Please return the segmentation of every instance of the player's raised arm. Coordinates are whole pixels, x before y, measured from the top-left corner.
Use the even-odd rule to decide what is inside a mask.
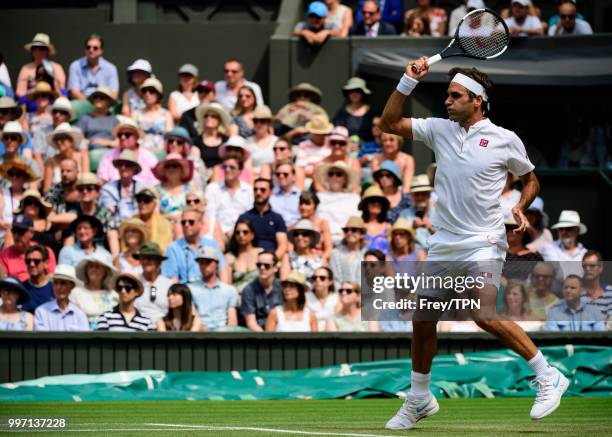
[[[412,140],[412,123],[410,118],[406,117],[402,117],[405,103],[407,97],[413,90],[421,79],[428,73],[429,67],[427,62],[428,58],[424,56],[414,61],[409,62],[405,72],[397,86],[389,98],[382,114],[380,123],[380,127],[383,132],[391,133],[399,135]],[[414,72],[413,66],[416,66],[417,73]]]

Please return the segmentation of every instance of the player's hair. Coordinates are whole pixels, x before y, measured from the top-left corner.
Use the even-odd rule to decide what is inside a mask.
[[[471,78],[477,82],[484,87],[486,93],[489,99],[487,103],[483,103],[483,106],[481,107],[483,114],[490,112],[491,98],[494,92],[494,87],[492,82],[489,77],[486,73],[482,72],[475,68],[465,68],[455,67],[448,71],[448,75],[450,80],[458,73],[460,73]],[[473,92],[468,90],[468,94],[471,100],[477,96]]]

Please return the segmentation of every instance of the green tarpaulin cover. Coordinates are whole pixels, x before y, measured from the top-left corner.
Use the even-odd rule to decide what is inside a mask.
[[[199,372],[129,371],[95,375],[62,375],[0,385],[0,402],[119,400],[200,400],[316,399],[359,398],[373,396],[398,396],[410,389],[410,359],[349,364],[313,369],[285,371]],[[432,370],[432,387],[437,397],[473,397],[534,396],[535,392],[529,385],[533,375],[525,361],[511,351],[502,350],[477,353],[436,356]],[[567,345],[541,348],[550,363],[561,370],[571,381],[568,395],[573,396],[612,396],[612,347]]]

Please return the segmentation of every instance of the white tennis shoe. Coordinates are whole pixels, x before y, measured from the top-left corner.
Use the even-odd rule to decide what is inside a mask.
[[[407,430],[413,428],[419,420],[433,415],[439,411],[439,406],[436,399],[430,391],[428,398],[423,399],[419,399],[409,392],[403,404],[398,411],[395,416],[388,421],[385,427],[388,429],[397,430]]]
[[[555,372],[548,375],[543,375],[535,378],[532,382],[533,385],[537,385],[537,393],[530,415],[532,420],[539,420],[549,415],[556,410],[560,403],[561,398],[569,386],[569,381],[559,370],[555,369]]]

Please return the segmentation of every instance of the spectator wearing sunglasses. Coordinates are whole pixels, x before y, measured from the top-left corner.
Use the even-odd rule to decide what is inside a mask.
[[[96,330],[103,331],[128,332],[151,331],[154,327],[150,319],[142,315],[135,305],[136,299],[142,295],[144,291],[143,286],[139,279],[135,276],[129,273],[123,273],[118,275],[115,281],[115,288],[119,296],[119,304],[111,310],[104,313],[97,319]]]
[[[28,291],[30,296],[30,300],[22,305],[22,310],[34,313],[37,307],[53,299],[53,287],[48,277],[47,264],[49,258],[48,253],[43,246],[38,245],[27,248],[25,255],[25,261],[29,278],[21,283]]]
[[[229,248],[225,256],[227,262],[231,269],[232,275],[232,284],[240,294],[244,287],[258,277],[258,270],[256,265],[258,256],[262,249],[258,247],[255,235],[255,230],[252,223],[248,220],[245,219],[237,221],[229,243]]]
[[[192,161],[194,169],[193,174],[193,178],[191,182],[194,186],[204,188],[206,185],[208,177],[206,166],[200,156],[200,152],[197,147],[192,145],[192,141],[186,129],[179,126],[164,134],[165,150],[167,156],[171,154],[179,154],[184,158]]]
[[[359,286],[356,282],[347,281],[343,281],[340,285],[338,292],[340,297],[340,308],[336,315],[332,318],[327,320],[326,325],[326,331],[331,332],[376,332],[380,330],[378,323],[374,321],[370,322],[361,320],[361,290]]]
[[[283,218],[287,226],[291,227],[300,219],[299,206],[299,201],[301,192],[295,184],[295,169],[290,159],[276,164],[274,175],[275,185],[270,198],[270,204],[273,210],[279,213]]]
[[[331,150],[330,154],[319,162],[322,164],[336,164],[340,162],[351,168],[358,178],[361,173],[361,165],[356,157],[352,157],[350,148],[352,143],[349,137],[349,132],[347,128],[343,126],[335,126],[326,140],[326,147]],[[314,177],[314,187],[316,191],[330,191],[322,182],[319,173],[315,170]],[[354,183],[349,191],[356,193],[360,193],[361,187],[359,183]]]
[[[113,130],[119,122],[117,118],[110,110],[116,103],[112,93],[106,86],[101,85],[87,98],[93,104],[93,110],[88,114],[83,115],[79,120],[78,125],[89,144],[88,146],[89,150],[101,148],[112,148],[116,146],[116,142],[113,135]]]
[[[298,271],[302,273],[307,277],[311,277],[315,270],[324,265],[323,259],[315,249],[320,239],[320,233],[314,229],[313,223],[308,220],[301,220],[288,232],[288,236],[292,249],[283,258],[281,270],[281,279],[286,278],[291,271]]]
[[[357,282],[361,281],[361,262],[367,249],[367,241],[365,240],[366,226],[361,217],[357,216],[353,216],[348,219],[343,229],[344,237],[332,253],[329,266],[333,272],[337,285],[344,281],[350,281]]]
[[[14,210],[14,214],[23,214],[32,218],[33,222],[33,232],[34,230],[33,240],[38,244],[49,246],[56,254],[61,247],[61,242],[56,241],[55,229],[52,229],[52,223],[49,219],[49,215],[52,209],[52,205],[44,201],[40,194],[37,190],[29,189],[24,194],[19,204],[19,207]],[[6,240],[11,241],[10,235]]]
[[[310,291],[306,291],[306,305],[316,317],[318,321],[318,331],[324,331],[327,320],[333,318],[339,308],[339,300],[338,295],[335,291],[333,271],[327,267],[318,267],[310,277]]]
[[[162,106],[163,94],[163,84],[157,79],[152,77],[145,80],[142,84],[140,88],[145,106],[132,112],[132,117],[136,122],[140,129],[145,133],[141,139],[140,146],[148,150],[158,150],[163,149],[163,134],[168,131],[174,129],[174,121],[170,112]]]
[[[375,0],[364,0],[361,8],[361,12],[358,16],[358,21],[351,31],[351,35],[370,37],[374,37],[386,35],[396,35],[397,33],[396,28],[391,24],[381,19],[381,11],[379,2]]]
[[[170,279],[161,274],[161,267],[162,263],[166,258],[163,254],[159,245],[155,242],[149,242],[140,246],[139,251],[132,256],[140,262],[142,272],[139,276],[144,292],[136,301],[135,305],[142,315],[150,319],[155,323],[162,318],[168,313],[168,291],[171,287],[173,283]]]
[[[103,185],[101,192],[101,203],[114,214],[116,220],[119,224],[124,220],[131,218],[138,210],[135,195],[142,187],[143,183],[137,180],[135,176],[142,172],[142,168],[139,162],[137,153],[129,149],[125,149],[113,163],[119,174],[119,178],[115,180],[110,181]]]
[[[88,172],[90,166],[88,150],[77,150],[77,147],[83,139],[83,135],[80,130],[74,128],[67,122],[56,127],[53,132],[46,136],[47,143],[57,149],[57,154],[47,160],[44,165],[43,192],[47,192],[53,185],[62,181],[62,170],[60,164],[63,159],[73,159],[77,164],[78,172]]]
[[[12,99],[5,97],[0,97],[0,126],[2,126],[2,140],[0,143],[0,164],[19,159],[31,167],[38,179],[41,175],[41,168],[32,158],[32,145],[29,143],[28,134],[24,132],[20,122],[16,121],[10,121],[11,116],[14,112],[16,105]],[[22,109],[18,109],[20,115]]]
[[[29,183],[37,180],[38,178],[33,169],[22,160],[18,159],[6,162],[0,165],[0,175],[4,180],[8,182],[4,187],[0,187],[1,191],[0,200],[0,247],[12,244],[12,240],[6,241],[5,237],[10,235],[10,231],[13,219],[13,215],[14,209],[18,206],[26,191],[26,188]]]
[[[92,34],[85,40],[85,56],[72,62],[69,68],[69,77],[67,86],[73,98],[83,100],[90,96],[96,89],[100,85],[106,85],[110,90],[114,99],[117,99],[119,87],[117,68],[111,63],[102,57],[104,50],[104,41],[100,35]]]
[[[193,177],[193,161],[186,159],[180,154],[173,153],[166,156],[165,160],[159,162],[153,170],[153,173],[160,182],[156,187],[159,194],[159,203],[160,213],[166,217],[175,226],[179,228],[179,223],[180,214],[186,207],[186,194],[190,191],[191,185],[190,183]]]
[[[242,65],[239,61],[233,59],[227,61],[224,65],[224,80],[215,82],[215,88],[217,101],[221,104],[226,111],[231,111],[235,106],[238,98],[239,90],[244,86],[248,86],[253,89],[256,97],[256,105],[261,105],[265,103],[262,95],[260,86],[257,83],[249,81],[244,78],[244,69]]]
[[[158,205],[159,195],[155,187],[146,186],[139,189],[136,193],[136,200],[138,211],[133,217],[142,220],[148,229],[151,237],[150,240],[158,243],[163,253],[173,241],[172,225],[168,219],[160,214],[157,205]]]
[[[18,97],[23,97],[35,88],[36,82],[36,72],[38,67],[43,65],[51,71],[54,79],[53,85],[55,89],[60,89],[65,87],[66,83],[66,78],[64,70],[60,64],[49,59],[51,57],[55,55],[56,51],[54,46],[51,42],[49,35],[44,33],[37,33],[29,43],[24,46],[25,50],[29,52],[31,56],[31,62],[23,65],[20,69],[16,84],[16,93]]]
[[[320,46],[332,35],[339,36],[342,30],[333,23],[328,23],[326,20],[328,13],[328,9],[325,3],[321,1],[315,1],[309,4],[307,12],[307,21],[297,22],[291,35],[303,38],[306,43],[313,46]]]
[[[549,36],[580,35],[589,35],[594,33],[590,25],[577,11],[575,0],[564,0],[559,6],[559,14],[556,16],[557,20],[554,20],[555,17],[551,18],[551,22],[548,33]]]

